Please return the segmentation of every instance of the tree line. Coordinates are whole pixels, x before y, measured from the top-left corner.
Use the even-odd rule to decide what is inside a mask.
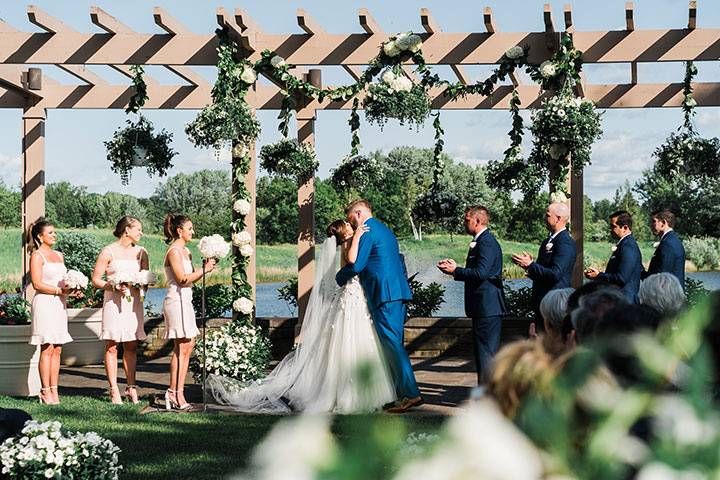
[[[429,208],[427,202],[433,175],[432,150],[407,146],[395,148],[387,153],[375,152],[357,161],[370,167],[357,170],[356,176],[363,179],[350,185],[338,179],[342,173],[337,171],[327,179],[316,179],[314,200],[317,236],[323,238],[326,225],[343,216],[343,206],[353,197],[367,198],[374,207],[375,215],[390,226],[399,236],[420,238],[427,233],[463,233],[462,220],[464,206],[472,204],[484,204],[492,214],[491,227],[501,239],[535,242],[546,234],[544,215],[549,195],[541,194],[531,199],[515,199],[509,194],[496,191],[487,184],[485,167],[457,162],[446,156],[446,165],[440,179],[441,191],[448,199],[432,199],[444,208]],[[111,228],[121,215],[131,215],[141,219],[147,233],[160,233],[166,212],[181,212],[192,216],[197,235],[227,232],[231,217],[230,194],[231,189],[229,172],[222,170],[204,170],[189,174],[180,173],[159,184],[151,196],[144,198],[113,192],[98,194],[68,182],[49,183],[46,188],[46,215],[62,228]],[[636,218],[634,234],[640,241],[652,238],[647,217],[652,210],[669,207],[679,214],[680,220],[677,229],[682,235],[720,237],[720,179],[709,179],[699,183],[679,176],[668,180],[650,168],[635,185],[627,182],[615,191],[614,197],[593,202],[586,196],[584,202],[586,240],[605,240],[609,238],[607,220],[608,214],[619,209],[627,210]],[[298,225],[297,184],[295,179],[263,176],[257,182],[257,237],[260,244],[291,243],[296,241]],[[18,227],[20,223],[20,192],[0,182],[0,227]]]

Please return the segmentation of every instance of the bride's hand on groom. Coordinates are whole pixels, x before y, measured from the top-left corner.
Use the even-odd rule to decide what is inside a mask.
[[[370,228],[365,225],[360,225],[354,232],[354,237],[355,237],[359,239],[362,235],[370,230]]]

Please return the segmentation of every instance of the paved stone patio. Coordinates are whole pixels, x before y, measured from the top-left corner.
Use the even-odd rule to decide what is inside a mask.
[[[473,360],[465,358],[448,357],[444,358],[418,359],[412,360],[418,384],[425,400],[425,404],[411,411],[416,414],[451,415],[460,409],[463,401],[467,399],[476,383]],[[101,397],[107,397],[107,382],[103,365],[78,367],[62,367],[59,381],[61,395],[83,395]],[[138,363],[137,382],[140,396],[150,400],[150,407],[145,411],[155,411],[161,407],[159,396],[163,394],[168,385],[169,356]],[[193,381],[192,377],[188,375],[186,390],[186,398],[192,403],[202,407],[202,388]],[[124,371],[119,367],[119,385],[122,393],[125,385]],[[208,411],[228,411],[227,408],[214,404],[209,404]],[[210,394],[208,401],[213,401]]]

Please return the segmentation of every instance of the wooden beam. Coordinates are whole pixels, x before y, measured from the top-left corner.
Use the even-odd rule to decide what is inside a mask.
[[[382,29],[369,12],[366,8],[360,8],[358,12],[360,26],[364,29],[366,33],[371,34],[380,34],[383,32]]]
[[[496,30],[495,24],[492,13],[492,8],[488,6],[484,7],[483,17],[485,26],[488,33],[494,33]]]
[[[625,12],[626,26],[626,30],[631,31],[635,30],[634,19],[634,9],[633,2],[630,1],[625,3]]]
[[[569,4],[564,4],[564,17],[565,31],[568,33],[573,33],[574,31],[572,15],[572,6]]]
[[[420,15],[421,23],[424,29],[427,33],[432,34],[437,32],[441,32],[441,28],[439,27],[437,23],[432,16],[430,10],[427,8],[420,8]]]
[[[58,19],[50,15],[35,5],[29,5],[27,8],[27,14],[30,22],[50,33],[76,31]]]
[[[231,36],[235,37],[236,41],[246,50],[250,52],[254,52],[257,50],[256,43],[256,31],[248,29],[244,30],[238,23],[236,19],[239,15],[242,19],[243,12],[238,9],[235,13],[235,17],[231,17],[224,7],[219,7],[216,12],[217,22],[221,28],[228,28]]]
[[[352,77],[355,82],[359,81],[362,75],[362,72],[359,67],[350,65],[343,65],[344,70]]]
[[[632,62],[630,63],[631,69],[631,84],[636,84],[638,83],[638,79],[637,62]]]
[[[209,84],[205,78],[200,75],[193,70],[192,67],[184,66],[171,66],[169,65],[165,67],[189,83],[194,86],[208,86]]]
[[[298,26],[309,35],[322,34],[326,33],[324,28],[309,15],[305,10],[298,8],[296,14]]]
[[[90,6],[90,14],[92,23],[111,34],[131,34],[136,33],[134,30],[118,20],[114,17],[99,7],[95,6]]]
[[[553,51],[556,49],[556,39],[554,26],[552,16],[552,12],[551,5],[546,3],[543,7],[543,18],[545,29],[545,41],[547,49]]]
[[[167,13],[166,11],[159,7],[153,7],[153,15],[155,23],[169,34],[173,35],[180,34],[192,34],[192,31],[182,23]]]
[[[690,0],[689,5],[688,30],[692,30],[696,29],[697,13],[697,2],[694,0]]]
[[[98,85],[107,84],[107,81],[93,72],[87,69],[85,65],[68,65],[70,64],[63,65],[61,64],[56,66],[90,85]]]
[[[259,32],[263,30],[260,27],[250,16],[244,9],[236,8],[234,12],[235,14],[235,21],[240,28],[242,32],[248,31]]]

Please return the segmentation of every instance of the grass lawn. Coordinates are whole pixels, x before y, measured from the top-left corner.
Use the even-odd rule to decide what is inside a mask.
[[[127,404],[116,406],[99,399],[76,396],[63,396],[62,404],[53,406],[40,405],[35,401],[0,396],[0,407],[25,409],[37,421],[59,420],[67,430],[94,431],[111,440],[121,449],[120,461],[124,468],[120,478],[137,479],[145,478],[174,480],[179,478],[221,479],[245,467],[253,449],[266,435],[274,424],[285,417],[269,415],[221,414],[185,414],[163,413],[139,414],[146,401],[137,406]],[[408,432],[435,432],[444,420],[442,416],[416,416],[406,415],[402,417],[381,417],[389,421],[400,422]],[[339,416],[333,420],[333,430],[341,443],[351,442],[367,423],[367,417]],[[277,452],[278,461],[282,461],[283,452]]]
[[[442,258],[451,257],[459,263],[464,263],[470,238],[466,235],[426,235],[421,243],[409,238],[400,238],[400,247],[407,257],[414,259],[416,263],[433,264]],[[256,250],[257,254],[257,279],[258,283],[283,282],[297,274],[297,246],[293,244],[281,244],[277,245],[259,245]],[[19,256],[20,242],[20,229],[0,229],[0,290],[14,291],[20,282],[21,261]],[[500,240],[504,255],[504,278],[525,278],[524,272],[510,261],[510,255],[526,251],[536,257],[539,243],[525,243]],[[163,262],[166,248],[163,237],[156,235],[145,235],[141,243],[148,251],[150,259],[151,269],[157,273],[161,281],[160,286],[164,284]],[[607,242],[585,242],[585,256],[593,266],[603,269],[610,256],[612,243]],[[208,277],[210,283],[230,283],[230,261],[226,258],[220,265],[220,269]],[[116,240],[108,230],[74,230],[92,234],[104,245]],[[653,251],[652,242],[639,242],[643,258],[647,266]],[[195,244],[191,244],[190,248],[197,263],[200,257]]]

